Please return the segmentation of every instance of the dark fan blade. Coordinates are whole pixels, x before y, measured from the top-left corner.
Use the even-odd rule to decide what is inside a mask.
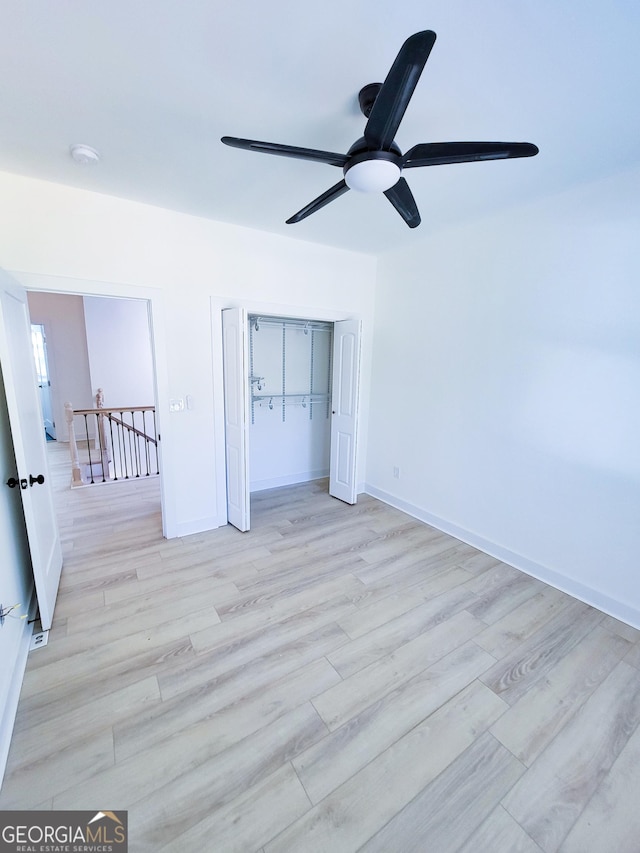
[[[436,39],[436,33],[427,30],[415,34],[408,38],[401,48],[374,102],[364,133],[364,138],[370,147],[377,150],[388,150],[394,139],[399,126]]]
[[[224,136],[220,141],[229,146],[247,150],[260,152],[293,158],[316,161],[342,167],[348,160],[346,155],[318,150],[247,139]]]
[[[405,179],[401,177],[397,183],[392,187],[384,192],[384,194],[402,217],[410,228],[415,228],[420,224],[421,218],[414,198],[408,184]]]
[[[349,188],[344,180],[342,180],[303,208],[287,220],[285,224],[294,224],[302,220],[323,207],[349,190]]]
[[[447,143],[425,143],[416,145],[405,154],[403,160],[403,168],[407,168],[454,163],[510,158],[527,157],[536,155],[539,150],[535,145],[528,143],[482,142],[449,142]]]

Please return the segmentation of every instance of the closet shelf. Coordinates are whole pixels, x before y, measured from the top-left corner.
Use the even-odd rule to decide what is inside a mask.
[[[268,399],[297,398],[304,397],[310,399],[314,402],[323,402],[330,399],[330,395],[327,393],[320,393],[300,392],[298,393],[290,393],[256,394],[252,395],[254,399]]]
[[[309,420],[322,415],[329,419],[331,406],[331,365],[333,324],[328,322],[289,318],[249,315],[249,376],[251,411],[251,423],[255,424],[255,408],[279,409],[283,423],[286,419],[287,409],[293,406],[301,407],[307,411]],[[296,364],[295,379],[291,377],[287,383],[287,366]],[[279,330],[277,335],[259,332],[263,325]],[[304,364],[308,364],[308,378],[304,378]],[[307,389],[298,392],[292,391],[290,386]],[[317,332],[327,332],[329,337],[319,336]],[[279,353],[279,365],[275,362]],[[259,355],[256,362],[256,349]]]
[[[322,394],[318,393],[311,393],[304,393],[266,394],[252,394],[252,401],[259,403],[267,402],[271,405],[276,404],[293,404],[305,406],[312,403],[326,403],[330,401],[330,394],[326,393]]]

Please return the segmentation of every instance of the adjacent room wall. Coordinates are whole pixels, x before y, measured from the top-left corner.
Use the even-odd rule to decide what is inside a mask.
[[[155,403],[153,366],[147,300],[90,297],[86,296],[83,300],[91,386],[94,393],[101,387],[105,393],[105,406],[151,406]]]
[[[77,409],[94,407],[89,367],[83,301],[81,296],[32,292],[28,294],[29,310],[32,322],[44,325],[47,342],[48,361],[51,380],[51,395],[58,440],[68,441],[68,429],[65,416],[64,404],[68,401]]]
[[[174,536],[207,529],[226,522],[223,418],[218,313],[212,326],[212,298],[219,305],[246,304],[266,313],[335,319],[358,315],[364,321],[361,409],[358,464],[359,482],[363,482],[376,262],[372,257],[242,228],[3,172],[0,176],[0,264],[31,289],[103,296],[111,295],[152,299],[153,333],[157,343],[159,407],[167,535]],[[185,399],[189,395],[192,406],[170,414],[169,399]]]
[[[434,233],[414,251],[397,252],[379,260],[367,476],[368,490],[524,569],[640,627],[640,588],[637,565],[640,541],[640,169],[459,229]]]

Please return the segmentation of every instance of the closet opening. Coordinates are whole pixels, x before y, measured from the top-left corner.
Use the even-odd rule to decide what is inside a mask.
[[[306,320],[248,315],[249,355],[249,403],[250,407],[249,448],[250,493],[286,485],[329,477],[330,453],[331,399],[333,323]]]
[[[222,310],[228,521],[242,531],[248,530],[250,523],[250,493],[329,477],[329,494],[348,503],[356,503],[356,452],[360,351],[360,320],[321,321],[309,318],[248,314],[244,308]]]

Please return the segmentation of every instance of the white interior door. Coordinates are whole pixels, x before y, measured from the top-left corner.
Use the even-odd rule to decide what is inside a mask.
[[[45,631],[51,627],[62,566],[62,555],[48,470],[44,431],[34,365],[29,314],[25,289],[0,270],[0,357],[17,468],[16,475],[19,484],[15,487],[21,495],[42,627]],[[39,474],[45,479],[38,483]],[[8,488],[3,482],[0,488]]]
[[[355,504],[357,500],[356,465],[356,453],[359,395],[361,320],[345,320],[334,323],[332,395],[331,446],[329,493],[333,496],[350,504]]]
[[[247,322],[247,315],[244,307],[222,310],[223,360],[225,416],[225,439],[228,521],[242,531],[248,531],[250,527],[249,441],[249,402]]]

